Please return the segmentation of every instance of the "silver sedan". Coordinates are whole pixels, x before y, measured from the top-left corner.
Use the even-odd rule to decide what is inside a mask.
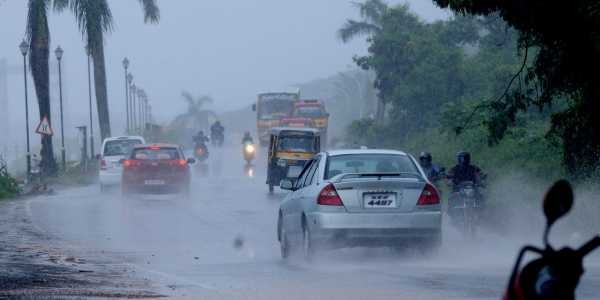
[[[280,204],[277,234],[281,247],[281,256],[286,259],[295,249],[301,249],[306,258],[310,258],[316,250],[324,248],[357,247],[394,247],[415,246],[425,250],[435,250],[441,243],[441,207],[439,194],[435,187],[431,184],[415,159],[404,152],[387,150],[339,150],[319,153],[306,166],[297,181],[283,180],[280,188],[291,191]]]

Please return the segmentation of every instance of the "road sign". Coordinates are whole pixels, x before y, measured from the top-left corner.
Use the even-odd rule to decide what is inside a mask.
[[[53,136],[53,131],[51,127],[50,123],[47,117],[45,116],[44,116],[37,127],[36,132],[37,133],[43,135]]]

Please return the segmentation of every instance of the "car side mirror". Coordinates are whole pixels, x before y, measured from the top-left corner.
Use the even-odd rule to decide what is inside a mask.
[[[257,107],[256,104],[252,104],[252,111],[256,111]]]
[[[188,158],[187,160],[187,164],[192,164],[196,163],[196,159],[192,158]]]
[[[282,179],[280,183],[280,188],[283,190],[296,191],[294,181],[290,179]]]

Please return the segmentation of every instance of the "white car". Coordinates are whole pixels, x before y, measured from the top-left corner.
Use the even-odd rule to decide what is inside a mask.
[[[106,138],[103,142],[100,155],[100,164],[99,179],[101,191],[105,190],[108,186],[120,184],[123,170],[120,161],[130,154],[135,145],[145,144],[144,138],[140,136],[123,136],[121,137],[116,137]]]
[[[284,180],[280,183],[282,189],[291,191],[280,205],[277,232],[283,258],[287,258],[294,248],[302,249],[307,259],[319,248],[358,247],[377,247],[386,246],[397,247],[414,246],[426,251],[435,250],[441,243],[441,224],[442,218],[440,198],[437,190],[428,179],[413,157],[403,152],[388,150],[338,150],[319,153],[306,166],[297,181]]]

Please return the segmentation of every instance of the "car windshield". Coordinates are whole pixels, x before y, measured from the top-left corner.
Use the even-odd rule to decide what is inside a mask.
[[[316,146],[316,138],[312,136],[287,136],[279,138],[278,151],[301,152],[317,152]]]
[[[124,139],[122,140],[117,140],[107,141],[104,147],[103,156],[122,156],[130,154],[134,146],[138,145],[143,143],[138,139]]]
[[[179,152],[176,148],[170,148],[162,147],[160,148],[143,148],[135,149],[133,153],[132,158],[138,160],[175,160],[181,158]]]
[[[343,155],[333,156],[329,158],[326,174],[326,180],[340,174],[357,173],[406,173],[419,174],[418,169],[408,156],[396,154],[351,154],[347,155]]]
[[[320,107],[316,106],[310,106],[306,107],[300,107],[296,108],[293,115],[296,117],[320,117],[325,115],[325,111]]]

